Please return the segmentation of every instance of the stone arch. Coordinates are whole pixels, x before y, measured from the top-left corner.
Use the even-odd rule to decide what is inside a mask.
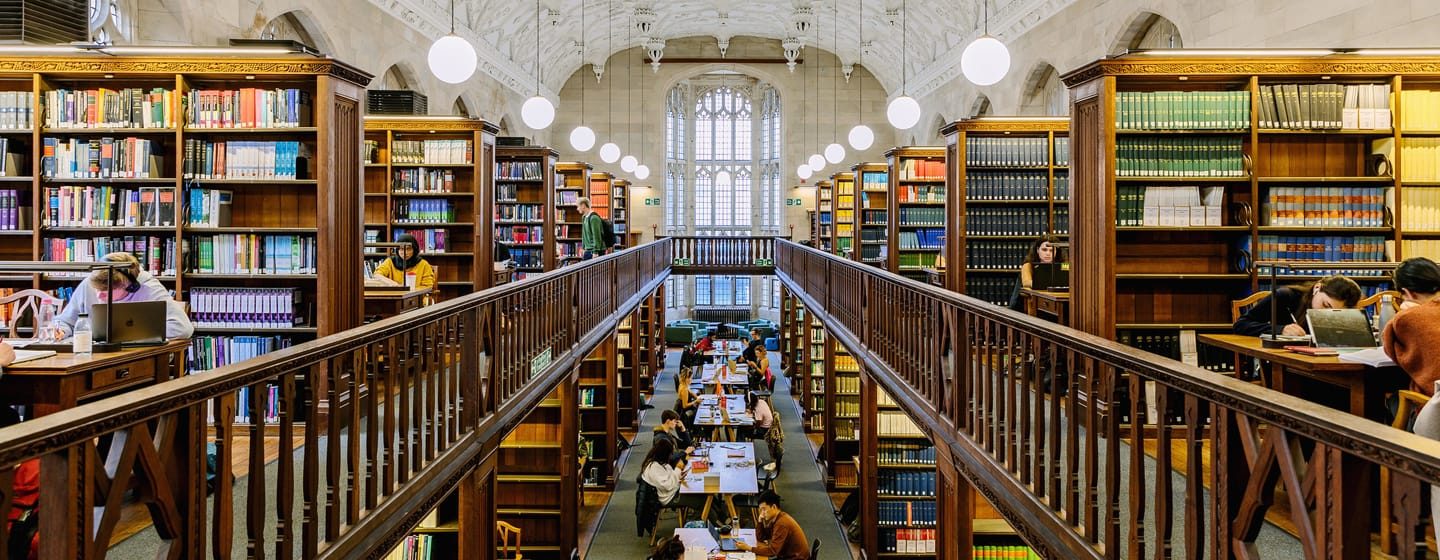
[[[333,45],[313,16],[306,9],[302,8],[285,12],[263,23],[255,34],[259,37],[267,39],[285,39],[294,40],[312,47],[322,53],[333,53]]]
[[[1129,50],[1148,48],[1183,48],[1182,35],[1174,22],[1158,14],[1147,11],[1140,11],[1131,17],[1114,42],[1108,52],[1114,56]]]
[[[451,114],[462,116],[471,117],[475,116],[473,111],[465,99],[463,95],[458,95],[452,103]]]
[[[371,86],[377,89],[419,91],[419,82],[413,67],[404,61],[391,64],[379,78],[371,82]]]
[[[969,113],[970,117],[982,117],[991,115],[992,107],[989,98],[983,94],[979,94],[971,103]]]
[[[1022,89],[1021,115],[1061,116],[1068,114],[1068,92],[1060,78],[1058,71],[1049,63],[1042,61],[1036,64],[1027,75]]]

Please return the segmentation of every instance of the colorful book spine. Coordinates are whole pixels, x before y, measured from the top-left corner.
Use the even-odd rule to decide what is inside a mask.
[[[128,88],[117,90],[100,88],[89,90],[57,89],[44,92],[43,98],[44,104],[45,125],[46,129],[174,128],[176,113],[173,92],[162,88]],[[25,121],[31,117],[27,113]]]
[[[186,127],[197,129],[248,129],[291,128],[313,126],[313,113],[310,93],[299,89],[276,89],[242,88],[234,90],[192,90],[188,92],[184,108]]]

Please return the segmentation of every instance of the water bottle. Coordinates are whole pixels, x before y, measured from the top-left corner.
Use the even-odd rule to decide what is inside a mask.
[[[48,297],[42,299],[37,311],[36,322],[35,321],[36,331],[33,337],[42,342],[50,342],[54,340],[54,329],[55,307],[53,299]]]
[[[76,323],[72,333],[72,351],[78,358],[90,358],[92,351],[92,334],[90,322],[88,314],[82,313]]]
[[[1378,314],[1379,318],[1378,332],[1383,333],[1386,326],[1393,317],[1395,313],[1395,308],[1392,295],[1388,294],[1383,294],[1381,298],[1380,307]]]

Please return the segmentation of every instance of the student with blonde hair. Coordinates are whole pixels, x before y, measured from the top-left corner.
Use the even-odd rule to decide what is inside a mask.
[[[77,286],[69,301],[51,324],[58,329],[57,338],[69,338],[80,315],[93,315],[92,306],[97,303],[116,303],[158,301],[167,302],[165,335],[167,339],[188,338],[193,334],[194,328],[180,303],[173,300],[168,290],[151,274],[141,269],[138,259],[128,252],[114,252],[104,256],[102,261],[124,265],[114,268],[95,271]]]

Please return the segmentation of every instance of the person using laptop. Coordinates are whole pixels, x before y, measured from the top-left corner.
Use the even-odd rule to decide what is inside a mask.
[[[58,330],[57,339],[69,338],[79,317],[83,313],[93,318],[95,314],[92,308],[95,303],[117,303],[163,301],[167,303],[165,318],[165,335],[167,339],[188,338],[193,334],[194,327],[181,305],[172,298],[160,281],[147,272],[142,270],[136,257],[127,252],[114,252],[104,256],[102,261],[125,265],[114,269],[97,270],[78,285],[69,301],[55,319],[53,325]]]
[[[1355,281],[1343,275],[1332,275],[1317,281],[1299,285],[1281,287],[1253,306],[1233,324],[1233,331],[1237,334],[1256,336],[1264,334],[1281,334],[1291,336],[1306,336],[1306,313],[1311,309],[1322,309],[1355,308],[1362,296],[1361,289]],[[1281,333],[1272,333],[1272,325],[1280,325]],[[1272,301],[1275,315],[1271,317]]]
[[[685,507],[698,512],[704,509],[705,496],[700,494],[681,494],[680,489],[690,470],[688,459],[682,452],[679,458],[675,458],[675,449],[669,440],[656,439],[642,463],[640,479],[654,487],[662,507]]]
[[[781,509],[780,496],[772,490],[762,493],[758,500],[759,504],[757,513],[759,520],[757,535],[758,545],[753,547],[742,541],[736,541],[737,548],[776,560],[810,560],[809,542],[803,530],[795,519]]]
[[[1058,237],[1047,235],[1035,240],[1030,247],[1020,267],[1019,282],[1013,292],[1010,301],[1010,309],[1023,312],[1025,310],[1020,297],[1020,289],[1036,289],[1036,266],[1043,264],[1047,265],[1057,263],[1056,250],[1053,244],[1058,242]],[[1038,286],[1043,289],[1051,286]]]
[[[1426,257],[1409,258],[1399,265],[1394,273],[1394,282],[1404,299],[1402,310],[1391,319],[1382,332],[1382,346],[1385,353],[1412,378],[1412,389],[1433,397],[1435,381],[1440,380],[1440,360],[1434,359],[1434,349],[1440,346],[1440,296],[1440,266]]]

